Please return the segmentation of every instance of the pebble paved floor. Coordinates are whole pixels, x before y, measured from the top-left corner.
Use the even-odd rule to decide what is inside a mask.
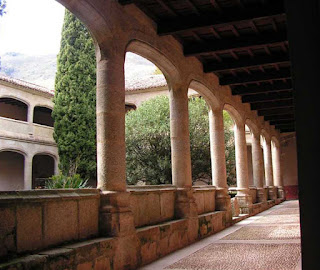
[[[300,238],[298,201],[287,201],[255,216],[246,219],[225,230],[178,251],[139,269],[148,270],[168,269],[173,270],[198,270],[202,269],[215,270],[301,270],[300,249]]]

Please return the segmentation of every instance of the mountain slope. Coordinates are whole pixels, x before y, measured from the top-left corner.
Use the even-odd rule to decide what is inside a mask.
[[[50,89],[54,89],[54,84],[56,69],[56,55],[51,55],[31,56],[18,53],[10,52],[12,53],[7,53],[1,56],[0,75],[5,75],[14,78],[19,79],[39,85]],[[155,66],[147,60],[139,56],[132,53],[127,53],[126,57],[125,68],[125,73],[127,79],[153,74],[155,70]]]

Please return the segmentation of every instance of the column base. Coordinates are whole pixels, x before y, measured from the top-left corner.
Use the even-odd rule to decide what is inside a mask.
[[[121,192],[107,191],[101,193],[100,205],[99,224],[99,231],[101,236],[120,237],[131,235],[135,233],[134,219],[133,215],[129,206],[129,202],[130,192]]]
[[[284,187],[280,186],[278,188],[278,193],[277,191],[278,195],[278,198],[285,200],[286,199],[285,194],[285,192]]]
[[[191,187],[189,188],[177,188],[176,192],[175,211],[175,216],[178,218],[189,218],[198,217],[197,208],[193,194],[193,188]]]
[[[276,200],[277,198],[277,191],[276,187],[272,186],[268,186],[268,199],[271,200]]]
[[[232,223],[232,213],[231,198],[228,193],[228,189],[226,188],[217,188],[216,191],[216,201],[215,199],[216,207],[215,205],[216,210],[221,211],[225,211],[226,213],[226,225],[228,225]]]
[[[268,195],[266,191],[265,192],[265,188],[257,188],[257,198],[259,203],[266,203],[268,198]]]
[[[237,193],[236,198],[237,198],[241,214],[248,214],[250,215],[253,211],[252,198],[250,194],[249,196],[249,189],[237,189]]]

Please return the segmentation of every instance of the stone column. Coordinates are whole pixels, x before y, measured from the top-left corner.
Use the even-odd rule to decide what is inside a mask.
[[[271,150],[271,141],[269,138],[265,138],[263,144],[264,161],[265,171],[265,175],[266,185],[268,188],[268,196],[270,200],[274,200],[276,199],[276,195],[274,190],[273,177],[272,161]]]
[[[170,106],[170,126],[171,148],[172,176],[172,182],[177,188],[177,192],[175,210],[176,216],[182,218],[194,217],[197,216],[197,211],[195,201],[193,195],[192,182],[191,163],[190,144],[189,123],[188,102],[187,87],[182,84],[175,84],[169,92]]]
[[[231,201],[230,197],[228,194],[228,189],[226,172],[225,151],[225,137],[224,133],[223,110],[221,109],[212,111],[210,108],[209,113],[210,142],[211,159],[212,173],[212,185],[216,187],[216,210],[222,211],[226,211],[227,222],[231,222],[232,218]]]
[[[285,195],[283,185],[283,181],[281,173],[281,152],[280,145],[279,147],[276,143],[272,142],[272,157],[273,171],[274,185],[278,188],[277,197],[283,199],[285,198]]]
[[[129,194],[126,190],[126,170],[125,127],[125,94],[124,71],[124,53],[117,54],[107,53],[108,58],[99,60],[97,64],[97,99],[96,103],[97,131],[97,187],[101,189],[100,218],[100,234],[110,236],[125,236],[134,232],[134,225],[133,216],[129,206]]]
[[[265,202],[268,200],[267,199],[264,192],[263,183],[264,166],[263,161],[263,155],[261,147],[260,136],[260,134],[256,133],[252,133],[252,155],[253,175],[254,184],[257,188],[257,194],[258,202]]]
[[[236,197],[238,198],[239,205],[242,213],[250,214],[252,211],[252,199],[249,192],[248,170],[247,153],[246,137],[245,130],[245,125],[242,123],[237,123],[234,128],[235,134],[235,147],[236,165],[237,187],[237,193]]]
[[[32,188],[32,164],[33,156],[27,155],[25,156],[24,157],[24,190],[31,190]]]

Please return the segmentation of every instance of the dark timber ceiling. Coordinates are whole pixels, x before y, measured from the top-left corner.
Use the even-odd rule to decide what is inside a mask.
[[[286,25],[286,17],[283,0],[118,0],[121,5],[134,4],[157,23],[157,31],[160,36],[172,35],[183,45],[185,57],[195,56],[203,63],[203,70],[207,73],[213,72],[218,76],[221,85],[230,85],[233,95],[241,95],[243,103],[250,103],[252,110],[257,110],[259,116],[263,116],[272,125],[281,132],[290,132],[295,131],[293,107],[293,97]]]

